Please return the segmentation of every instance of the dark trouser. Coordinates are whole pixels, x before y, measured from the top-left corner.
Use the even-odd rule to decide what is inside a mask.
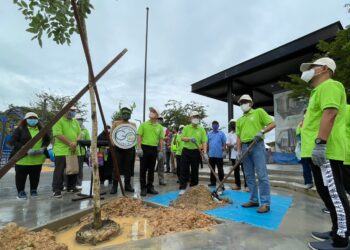
[[[141,157],[140,162],[140,182],[141,188],[149,188],[153,187],[154,176],[154,172],[158,151],[156,146],[153,146],[141,145],[143,152],[143,157]],[[147,174],[147,184],[146,181],[146,172]]]
[[[332,235],[334,246],[344,246],[348,244],[349,229],[350,221],[350,210],[349,203],[347,199],[343,182],[342,174],[343,162],[341,161],[330,160],[330,165],[325,165],[321,167],[314,165],[310,158],[309,162],[314,178],[315,185],[318,193],[320,196],[326,207],[330,212],[331,219],[332,223]],[[324,180],[321,170],[321,168],[325,169]],[[324,183],[327,183],[326,187]]]
[[[53,175],[52,188],[54,192],[63,190],[63,184],[65,171],[66,165],[66,156],[55,156],[55,167]],[[75,175],[67,175],[67,190],[73,189],[76,185],[77,179],[78,174],[73,174]]]
[[[189,149],[184,148],[182,154],[181,164],[180,175],[180,189],[186,189],[188,180],[189,180],[189,175],[191,175],[190,182],[190,186],[193,186],[198,185],[198,180],[199,162],[201,157],[199,152],[198,149],[191,150]],[[190,170],[191,167],[191,172]]]
[[[304,184],[306,185],[307,184],[311,184],[313,183],[312,176],[311,168],[309,163],[311,159],[309,158],[301,158],[301,161],[300,161],[302,165],[303,169]]]
[[[16,163],[15,168],[16,173],[15,178],[17,190],[18,192],[23,191],[25,190],[25,186],[27,178],[28,174],[29,175],[30,185],[30,191],[37,190],[38,185],[39,183],[41,170],[42,168],[42,164],[38,165],[17,165]]]
[[[237,166],[234,171],[235,185],[236,183],[237,187],[241,188],[241,184],[240,171],[242,164],[241,164]],[[243,176],[244,180],[244,185],[246,189],[247,185],[244,174],[244,168],[242,167]],[[233,167],[236,163],[236,159],[231,159],[232,165]]]
[[[344,187],[346,192],[350,195],[350,165],[344,165],[342,169],[342,174]],[[349,153],[348,151],[347,153]]]
[[[223,162],[223,158],[216,158],[213,157],[209,158],[209,163],[215,172],[216,165],[218,169],[218,176],[220,181],[222,181],[224,177]],[[211,184],[216,185],[216,179],[213,173],[211,171],[210,174],[210,180]]]
[[[85,156],[78,156],[79,166],[79,172],[77,178],[77,185],[80,186],[82,185],[83,177],[83,167]]]
[[[169,172],[170,172],[170,166],[171,152],[170,151],[168,152],[167,150],[166,155],[166,171]]]
[[[179,181],[180,179],[180,175],[181,161],[181,155],[176,155],[176,172],[178,179]]]
[[[116,154],[117,162],[119,169],[121,175],[124,175],[124,181],[125,185],[130,185],[131,178],[132,172],[133,174],[134,160],[134,153],[135,149],[134,148],[126,149],[116,148],[115,150]],[[113,168],[113,178],[114,182],[118,182],[116,177],[115,175],[115,171]]]

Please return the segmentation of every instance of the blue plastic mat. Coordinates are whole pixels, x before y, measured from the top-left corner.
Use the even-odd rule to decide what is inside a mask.
[[[240,204],[247,202],[249,199],[249,193],[243,192],[239,192],[230,190],[226,190],[221,197],[228,196],[233,202],[233,204],[229,204],[224,207],[211,210],[205,211],[206,214],[227,220],[244,223],[263,228],[276,231],[278,228],[292,203],[292,197],[271,195],[271,209],[270,213],[260,214],[256,212],[257,208],[242,208]],[[155,196],[145,200],[165,206],[169,206],[169,203],[177,198],[179,191],[171,192]]]

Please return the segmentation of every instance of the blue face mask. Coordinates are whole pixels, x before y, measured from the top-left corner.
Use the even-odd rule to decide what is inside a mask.
[[[219,125],[217,124],[213,124],[212,127],[214,131],[217,131],[219,129]]]
[[[38,123],[38,119],[28,119],[26,120],[28,125],[32,127],[36,126]]]
[[[68,118],[72,119],[73,118],[76,116],[76,112],[74,111],[69,111],[68,114]]]

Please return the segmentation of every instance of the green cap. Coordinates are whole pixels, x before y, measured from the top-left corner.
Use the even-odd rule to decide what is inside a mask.
[[[126,113],[131,114],[132,113],[131,109],[127,108],[129,107],[124,107],[122,108],[121,109],[121,113]]]

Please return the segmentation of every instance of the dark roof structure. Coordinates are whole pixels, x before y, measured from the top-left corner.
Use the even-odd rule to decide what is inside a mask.
[[[301,63],[312,60],[314,53],[317,52],[316,46],[320,40],[331,40],[335,38],[337,31],[344,29],[339,21],[325,27],[258,56],[227,69],[202,80],[192,84],[192,92],[201,95],[216,99],[221,101],[228,102],[229,108],[229,120],[232,113],[230,107],[233,104],[237,104],[238,98],[243,94],[250,94],[254,101],[254,106],[264,108],[269,114],[273,115],[274,110],[273,105],[273,94],[285,90],[277,82],[281,80],[286,80],[289,74],[300,73],[299,68]]]

